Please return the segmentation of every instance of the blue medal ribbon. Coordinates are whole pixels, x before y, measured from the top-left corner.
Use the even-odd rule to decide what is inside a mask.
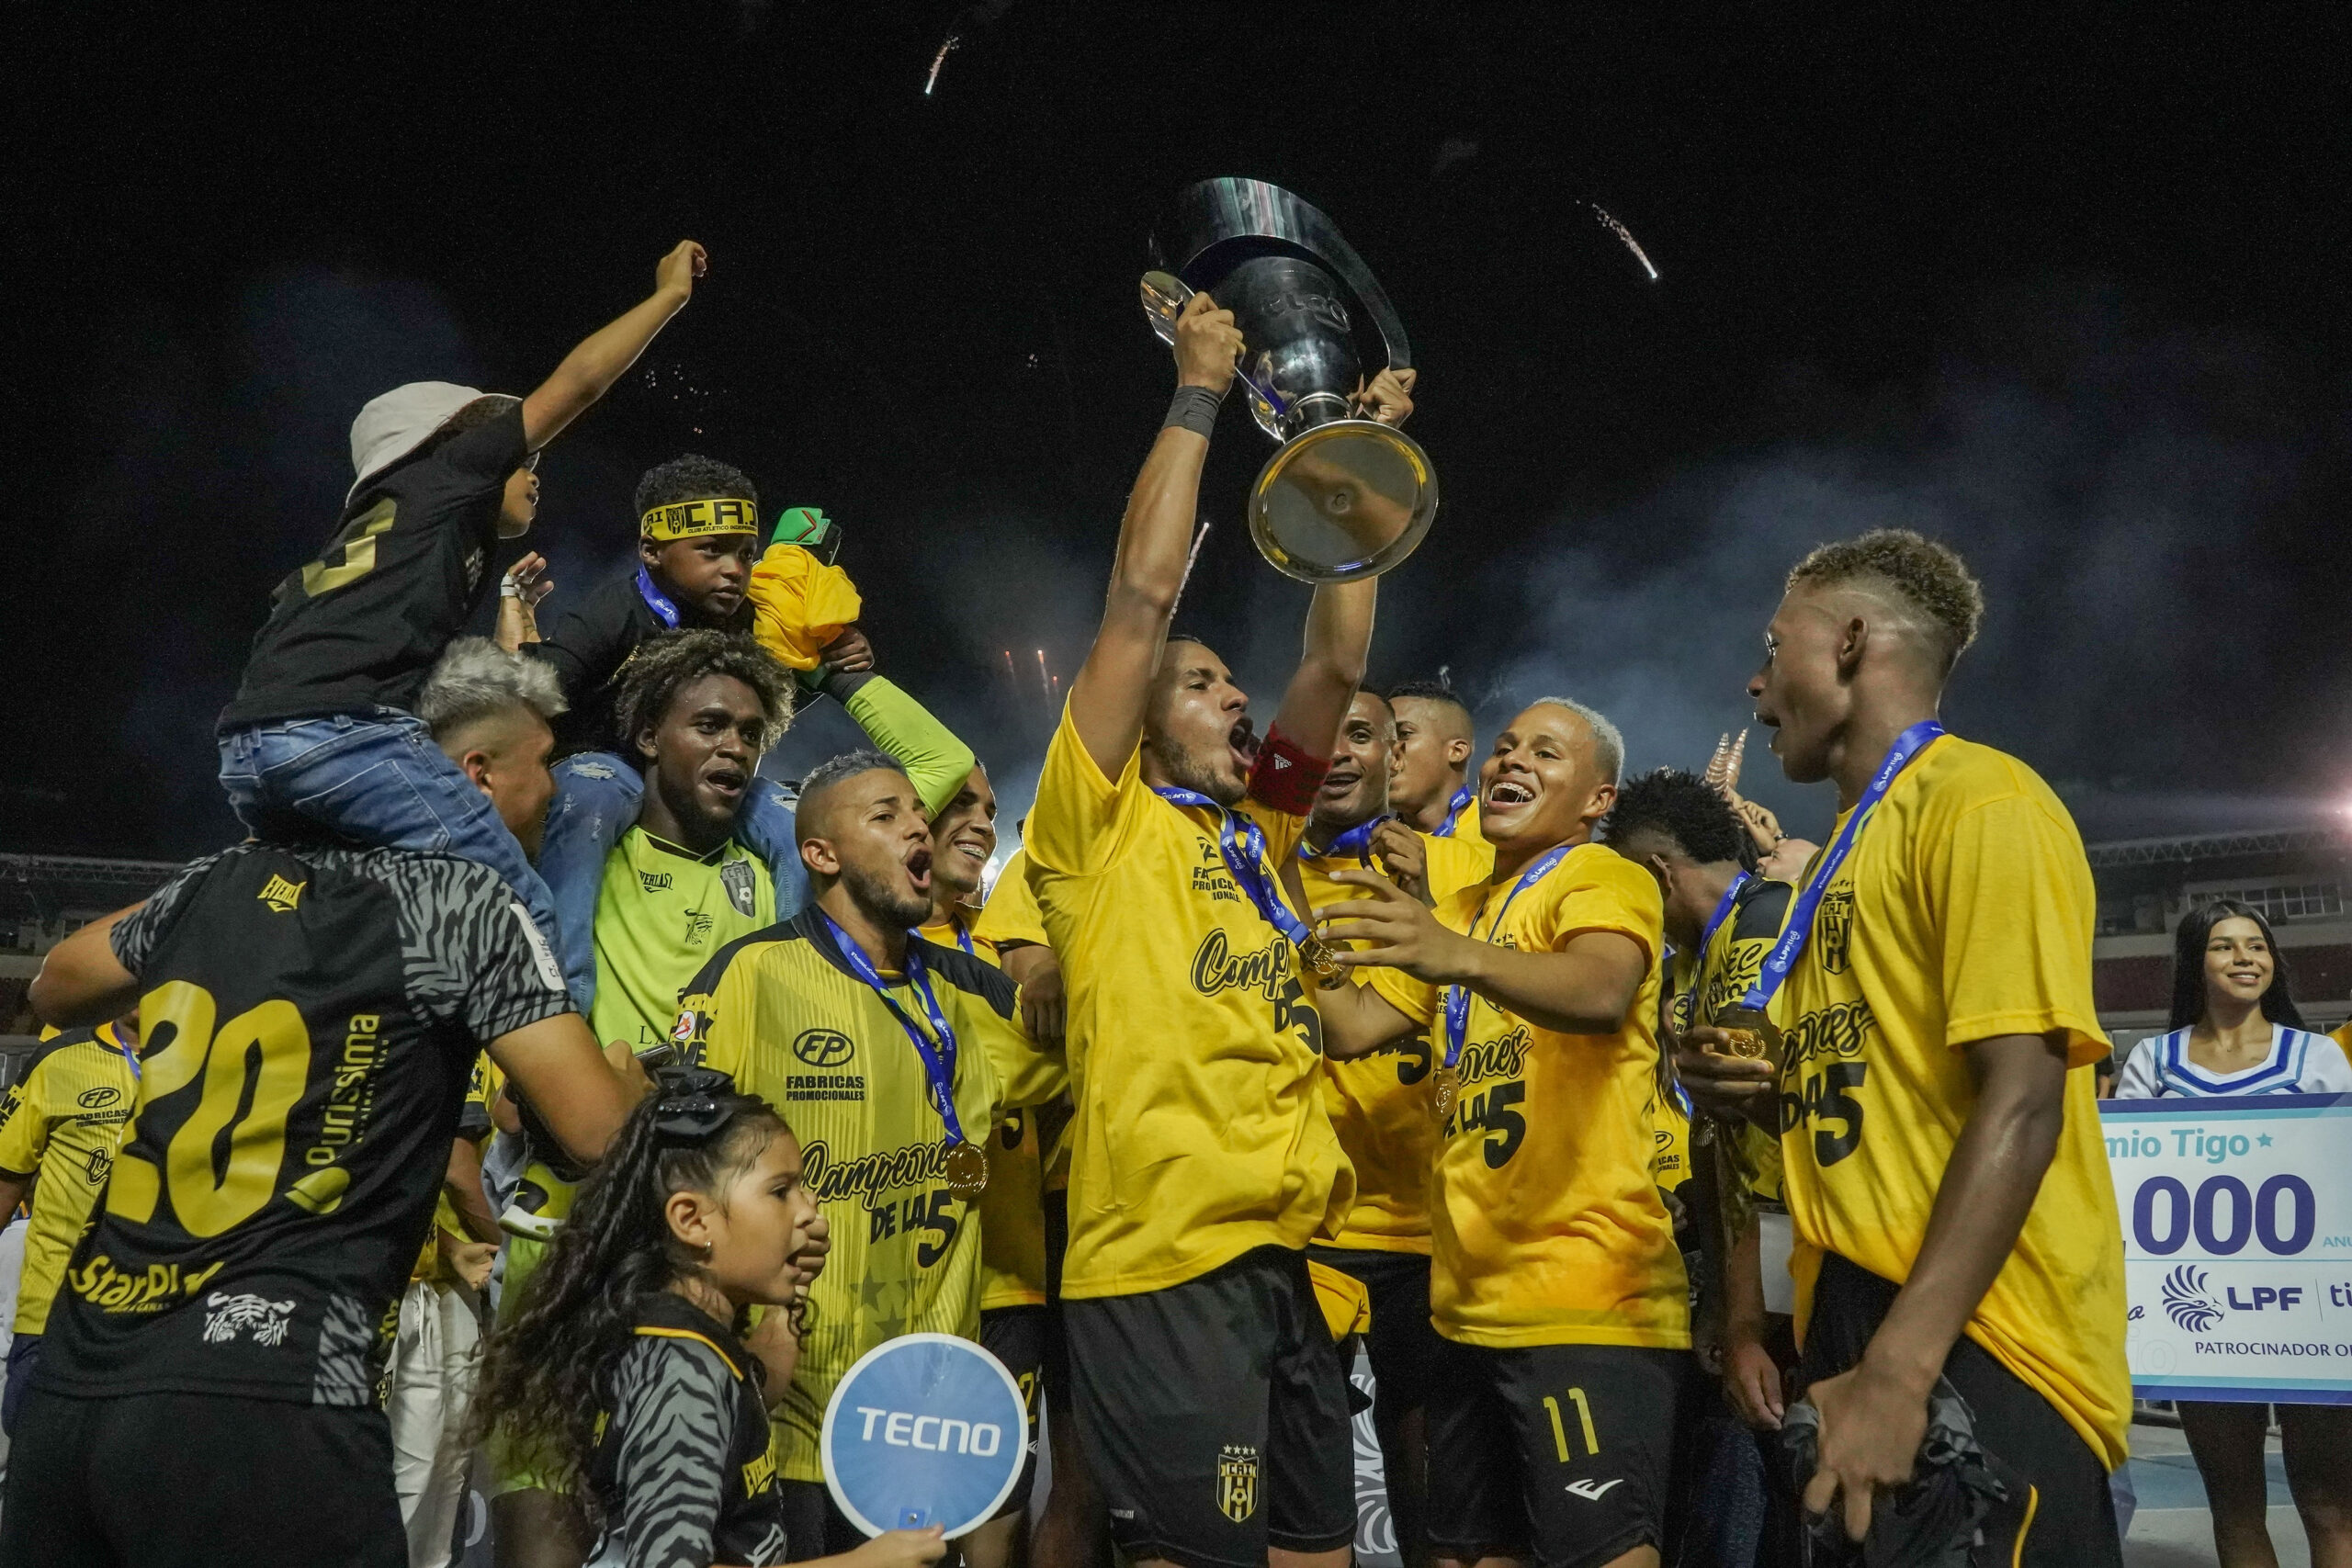
[[[842,958],[856,977],[870,987],[908,1034],[922,1062],[935,1104],[951,1145],[967,1143],[951,1095],[957,1042],[929,982],[921,956],[919,933],[910,932],[905,957],[906,978],[922,1002],[935,1037],[927,1037],[888,990],[880,976],[864,952],[831,917],[819,908]]]
[[[1263,830],[1252,818],[1228,808],[1199,792],[1164,786],[1154,793],[1176,805],[1195,807],[1217,813],[1220,821],[1220,852],[1233,879],[1265,919],[1295,946],[1304,947],[1312,938],[1306,927],[1282,900],[1266,864],[1268,852]]]
[[[1432,837],[1453,838],[1460,816],[1477,797],[1467,784],[1457,788],[1450,801],[1445,820],[1433,833]]]
[[[123,1056],[136,1081],[143,1077],[140,1058],[137,1048],[120,1040],[112,1024],[101,1025],[99,1032]]]
[[[1449,1070],[1454,1067],[1464,1044],[1471,994],[1466,987],[1458,984],[1447,987],[1444,1003],[1447,1042],[1442,1066]],[[1539,881],[1562,861],[1576,845],[1564,843],[1550,849],[1525,868],[1510,890],[1488,926],[1486,942],[1493,942],[1512,901],[1525,889]],[[1470,933],[1475,939],[1476,920],[1474,917]]]
[[[1297,857],[1303,861],[1333,856],[1349,856],[1368,866],[1371,863],[1371,841],[1380,825],[1391,818],[1391,814],[1384,814],[1347,829],[1336,836],[1329,846],[1319,853],[1311,850],[1303,839],[1298,848]]]
[[[676,604],[654,584],[648,568],[640,562],[636,576],[636,586],[641,598],[666,627],[674,629],[680,626],[682,617]]]
[[[1751,874],[1744,870],[1736,874],[1725,891],[1704,928],[1696,951],[1695,963],[1702,969],[1715,935],[1735,908],[1739,894],[1751,878]]]
[[[1904,769],[1933,740],[1947,733],[1940,722],[1930,717],[1908,728],[1896,738],[1869,784],[1796,899],[1781,937],[1763,962],[1758,979],[1737,1004],[1742,1010],[1761,1012],[1786,979],[1809,940],[1817,908],[1830,881],[1847,860],[1861,829]]]

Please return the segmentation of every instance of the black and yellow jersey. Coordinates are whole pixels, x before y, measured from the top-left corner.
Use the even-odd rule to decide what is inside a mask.
[[[1086,749],[1067,709],[1049,748],[1025,833],[1029,879],[1068,986],[1067,1038],[1076,1109],[1062,1293],[1070,1300],[1132,1294],[1183,1283],[1265,1245],[1301,1249],[1344,1216],[1352,1201],[1352,1176],[1322,1105],[1322,1027],[1291,944],[1237,884],[1219,841],[1230,823],[1245,818],[1263,836],[1266,880],[1296,850],[1306,818],[1250,798],[1226,812],[1163,799],[1142,779],[1139,748],[1108,778]]]
[[[1046,1301],[1040,1145],[1035,1112],[1027,1108],[1008,1110],[987,1141],[989,1181],[975,1203],[981,1236],[979,1307],[984,1312],[1006,1307],[1042,1304]],[[924,926],[918,934],[940,947],[955,946],[1001,970],[1002,958],[995,941],[980,934],[977,925],[953,917]]]
[[[1353,1249],[1430,1252],[1429,1186],[1440,1142],[1440,1124],[1430,1113],[1426,1078],[1431,1066],[1429,1040],[1414,1034],[1377,1052],[1344,1062],[1325,1058],[1322,1094],[1325,1109],[1354,1174],[1354,1202],[1330,1233],[1316,1238],[1321,1244]],[[1484,844],[1421,833],[1430,896],[1439,902],[1492,875],[1493,852]],[[1331,906],[1363,897],[1362,889],[1333,880],[1333,872],[1361,867],[1361,861],[1347,855],[1308,855],[1302,851],[1296,861],[1309,911],[1317,918]]]
[[[112,952],[141,985],[141,1090],[99,1213],[76,1247],[51,1310],[35,1385],[83,1396],[208,1392],[355,1408],[372,1404],[400,1294],[429,1230],[476,1055],[485,1043],[571,1009],[560,969],[524,908],[493,870],[448,854],[253,843],[194,863],[111,931]]]
[[[837,1382],[865,1350],[905,1333],[932,1331],[978,1337],[980,1247],[972,1202],[949,1188],[944,1163],[949,1145],[922,1058],[894,1012],[846,964],[823,913],[813,906],[786,922],[729,944],[689,986],[674,1037],[692,1062],[729,1074],[740,1091],[762,1097],[781,1112],[801,1145],[805,1185],[830,1222],[832,1252],[809,1297],[808,1328],[790,1390],[775,1412],[780,1473],[792,1480],[822,1481],[818,1445],[824,1409]],[[998,970],[958,948],[919,944],[930,987],[957,1042],[951,1094],[961,1126],[974,1144],[986,1140],[1001,1107],[1047,1100],[1066,1080],[1059,1060],[1035,1049],[1021,1032],[1014,986]],[[924,1021],[925,1006],[902,976],[885,973],[882,979],[910,1019]]]
[[[132,1059],[110,1023],[58,1034],[41,1043],[22,1075],[0,1100],[0,1172],[37,1179],[33,1190],[13,1333],[20,1336],[41,1335],[61,1276],[110,1173],[125,1123],[132,1114],[138,1085]]]
[[[1704,954],[1675,953],[1669,1020],[1676,1033],[1709,1024],[1736,1004],[1758,977],[1764,959],[1781,932],[1795,891],[1790,885],[1750,874],[1737,889],[1730,916],[1717,927]],[[1781,1163],[1778,1138],[1745,1118],[1731,1127],[1730,1159],[1746,1195],[1778,1207]],[[1744,1225],[1747,1203],[1742,1197],[1728,1198],[1730,1217]],[[1661,1111],[1686,1127],[1688,1122],[1661,1099]],[[1678,1183],[1668,1183],[1661,1176],[1660,1185],[1671,1190]]]

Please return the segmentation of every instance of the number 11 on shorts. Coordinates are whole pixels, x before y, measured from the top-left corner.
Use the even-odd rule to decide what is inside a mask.
[[[1567,1396],[1575,1404],[1588,1457],[1597,1457],[1600,1450],[1585,1393],[1579,1386],[1567,1390]],[[1557,1400],[1548,1395],[1542,1400],[1549,1416],[1560,1462],[1569,1463],[1573,1457]]]

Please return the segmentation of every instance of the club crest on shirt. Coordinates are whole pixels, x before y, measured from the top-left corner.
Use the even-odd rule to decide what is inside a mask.
[[[1218,1467],[1216,1502],[1221,1512],[1234,1523],[1242,1523],[1254,1513],[1258,1501],[1259,1457],[1256,1448],[1244,1445],[1226,1445],[1221,1448]]]
[[[208,1344],[232,1343],[243,1334],[260,1347],[277,1347],[284,1343],[295,1301],[272,1302],[256,1293],[213,1292],[207,1299],[208,1308],[201,1337]]]
[[[1822,898],[1813,936],[1824,970],[1832,975],[1845,973],[1848,967],[1850,938],[1854,914],[1854,895],[1849,885],[1830,888]]]
[[[753,867],[748,861],[736,860],[724,863],[719,869],[721,885],[737,912],[747,918],[754,917],[756,907],[756,878]]]

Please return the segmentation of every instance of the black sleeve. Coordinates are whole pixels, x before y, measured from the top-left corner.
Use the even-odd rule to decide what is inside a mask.
[[[542,642],[524,645],[524,652],[553,666],[568,703],[577,708],[586,695],[607,684],[636,642],[630,604],[616,592],[614,583],[600,584],[565,607]],[[634,581],[621,583],[634,596]]]
[[[478,863],[447,856],[402,856],[398,863],[401,932],[411,999],[427,1018],[458,1024],[479,1044],[572,1009],[560,965],[519,899],[496,873]]]
[[[503,415],[451,437],[426,457],[425,461],[446,467],[463,484],[473,486],[502,484],[522,465],[527,454],[519,399]]]
[[[1736,942],[1775,940],[1781,932],[1794,889],[1789,884],[1774,881],[1763,881],[1756,885],[1756,891],[1741,900],[1734,919],[1733,939]]]
[[[186,906],[205,875],[231,851],[198,859],[183,868],[134,911],[112,928],[108,939],[114,956],[134,977],[142,976],[153,952]]]

